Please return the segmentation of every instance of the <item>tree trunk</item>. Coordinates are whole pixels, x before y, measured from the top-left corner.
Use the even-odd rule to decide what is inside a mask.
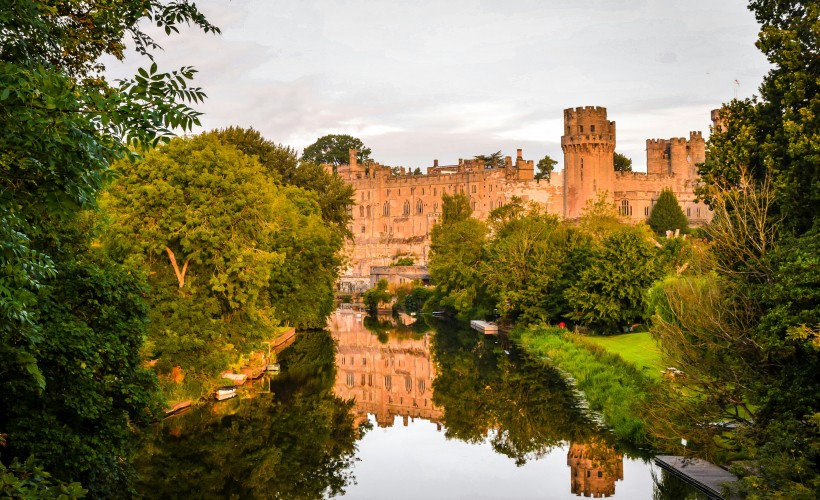
[[[182,270],[180,271],[174,252],[167,246],[165,246],[168,255],[178,281],[179,288],[183,288],[188,265],[190,260],[190,257],[184,261]]]

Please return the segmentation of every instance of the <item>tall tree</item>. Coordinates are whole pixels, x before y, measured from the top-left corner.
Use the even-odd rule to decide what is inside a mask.
[[[545,179],[549,181],[551,177],[551,174],[558,162],[554,160],[548,155],[547,155],[537,163],[538,172],[535,176],[535,179]]]
[[[301,158],[302,161],[314,163],[318,165],[325,164],[329,164],[333,166],[335,170],[338,166],[349,163],[349,149],[357,149],[357,161],[360,163],[367,163],[370,159],[371,149],[366,147],[361,140],[352,136],[344,134],[329,134],[319,138],[312,144],[306,147]]]
[[[483,162],[485,169],[489,169],[504,168],[504,159],[500,150],[492,154],[486,155],[476,155],[473,159]]]
[[[74,447],[76,470],[65,467],[64,454],[39,454],[46,469],[54,469],[56,479],[80,478],[88,484],[93,495],[127,495],[129,454],[122,441],[144,409],[143,389],[133,362],[142,341],[135,323],[140,315],[139,294],[129,292],[137,286],[126,270],[87,258],[93,232],[75,234],[79,214],[94,208],[99,190],[111,179],[110,162],[121,157],[134,157],[129,145],[137,150],[170,139],[174,127],[186,130],[199,123],[199,114],[184,103],[202,101],[202,90],[187,86],[196,70],[186,67],[165,74],[155,64],[114,85],[104,78],[102,56],[124,59],[126,38],[131,38],[139,55],[148,56],[159,47],[141,28],[150,23],[176,33],[181,25],[192,24],[207,32],[218,32],[193,5],[185,1],[129,0],[102,2],[21,1],[3,3],[0,14],[0,130],[0,232],[0,320],[0,381],[0,433],[8,433],[2,459],[6,462],[49,446],[49,432],[20,432],[27,419],[48,419],[48,430],[72,427],[66,434],[66,441],[93,443],[93,456],[86,445]],[[62,367],[79,367],[95,373],[82,383],[64,384],[74,374],[61,371]],[[108,307],[121,308],[122,316],[105,325],[94,320],[98,313],[112,314]],[[71,311],[60,311],[60,306],[78,297],[88,298],[74,303]],[[106,394],[105,384],[119,385],[120,395]],[[94,420],[108,410],[105,423],[97,421],[105,431],[98,432]],[[49,402],[62,398],[65,405],[49,408]],[[85,405],[76,403],[85,393],[91,396]],[[60,346],[71,337],[71,347]]]
[[[647,222],[652,229],[657,233],[662,235],[669,230],[673,231],[677,229],[685,232],[688,228],[688,221],[675,195],[668,187],[662,190],[660,195],[653,207]]]
[[[632,172],[632,160],[621,153],[615,152],[614,155],[614,170],[621,172]]]

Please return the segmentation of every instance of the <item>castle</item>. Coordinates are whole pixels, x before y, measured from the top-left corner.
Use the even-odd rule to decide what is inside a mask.
[[[402,168],[397,170],[376,163],[358,164],[355,150],[350,151],[349,164],[338,166],[337,173],[355,188],[355,198],[350,229],[354,236],[347,249],[349,264],[338,285],[342,291],[363,291],[370,287],[370,274],[372,266],[389,266],[398,256],[411,255],[417,265],[426,265],[430,244],[430,232],[441,216],[443,194],[463,193],[469,197],[474,217],[485,220],[491,211],[506,204],[514,196],[539,204],[548,212],[570,220],[580,217],[587,202],[605,193],[613,199],[621,216],[635,223],[647,219],[662,189],[671,188],[692,225],[702,225],[712,217],[705,203],[695,201],[694,189],[698,181],[697,164],[705,161],[705,141],[700,131],[690,132],[689,138],[651,139],[646,140],[647,172],[616,172],[614,166],[614,154],[616,143],[616,123],[608,120],[606,108],[589,106],[564,109],[564,135],[560,138],[565,161],[563,171],[553,172],[549,180],[534,178],[534,161],[524,159],[520,148],[514,161],[507,155],[503,167],[489,168],[480,160],[459,160],[458,165],[440,165],[436,159],[423,176]]]

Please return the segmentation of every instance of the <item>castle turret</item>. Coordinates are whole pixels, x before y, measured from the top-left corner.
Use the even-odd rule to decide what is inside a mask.
[[[587,202],[596,198],[601,193],[608,192],[611,196],[614,191],[614,152],[616,141],[616,129],[614,121],[608,121],[605,107],[583,107],[564,109],[565,134],[561,140],[564,157],[564,216],[568,218],[579,217]]]

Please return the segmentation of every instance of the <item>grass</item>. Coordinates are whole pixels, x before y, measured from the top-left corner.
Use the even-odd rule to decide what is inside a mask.
[[[658,346],[648,332],[640,332],[606,336],[583,336],[583,341],[597,345],[612,353],[618,354],[627,362],[632,364],[645,375],[656,380],[662,380],[661,371],[665,369]]]

